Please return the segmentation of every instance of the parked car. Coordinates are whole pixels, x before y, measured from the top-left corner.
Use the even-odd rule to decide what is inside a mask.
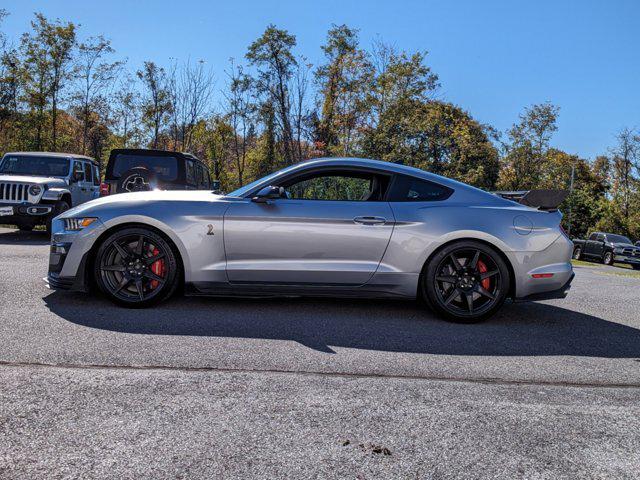
[[[101,195],[105,196],[110,194],[154,190],[212,190],[212,183],[207,166],[195,156],[187,153],[157,150],[139,149],[115,149],[111,151],[105,174],[105,178],[101,188]]]
[[[0,161],[0,223],[15,225],[21,230],[29,231],[38,225],[46,225],[47,231],[50,232],[52,218],[71,208],[93,199],[99,196],[100,175],[98,163],[92,158],[75,154],[40,152],[11,152],[4,155]]]
[[[577,260],[583,259],[599,261],[607,265],[611,265],[615,262],[631,265],[635,270],[640,270],[640,246],[638,241],[634,247],[630,239],[625,236],[603,232],[592,232],[587,240],[581,239],[574,239],[573,258]]]
[[[455,321],[476,322],[496,312],[508,296],[520,301],[565,297],[574,276],[571,263],[572,243],[560,227],[561,213],[528,207],[464,184],[414,168],[372,159],[315,159],[291,166],[222,196],[206,191],[160,191],[131,193],[108,197],[70,210],[55,218],[48,277],[50,288],[86,290],[94,283],[110,300],[128,307],[145,307],[167,298],[183,285],[188,295],[297,296],[423,298],[440,314]]]

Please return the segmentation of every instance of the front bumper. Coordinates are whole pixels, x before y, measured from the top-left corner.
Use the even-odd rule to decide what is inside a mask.
[[[6,204],[0,203],[0,223],[11,224],[33,223],[37,223],[47,218],[53,211],[53,205],[24,203],[18,204]]]
[[[620,254],[614,254],[614,262],[632,265],[640,265],[640,257],[636,256],[631,256]]]
[[[45,280],[48,288],[79,291],[88,291],[90,287],[86,272],[91,250],[96,240],[105,228],[99,220],[82,230],[75,232],[63,231],[63,221],[57,217],[54,222],[50,251],[48,274]]]

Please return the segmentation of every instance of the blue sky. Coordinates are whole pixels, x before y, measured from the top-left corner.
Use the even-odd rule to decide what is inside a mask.
[[[14,41],[27,30],[34,11],[82,24],[80,35],[103,34],[111,39],[119,56],[128,58],[130,68],[135,69],[147,58],[166,65],[173,59],[204,59],[217,73],[217,85],[221,88],[229,58],[242,59],[248,45],[272,22],[298,36],[298,52],[317,65],[322,59],[321,46],[331,25],[345,23],[360,30],[361,44],[367,48],[378,36],[402,50],[429,50],[428,63],[441,78],[440,97],[463,107],[480,121],[504,130],[512,124],[526,105],[547,101],[561,106],[559,129],[552,143],[559,148],[591,159],[613,145],[615,132],[624,127],[640,127],[640,1],[630,0],[606,1],[587,0],[565,1],[370,1],[241,1],[154,0],[62,1],[4,0],[1,5],[11,13],[3,28]]]

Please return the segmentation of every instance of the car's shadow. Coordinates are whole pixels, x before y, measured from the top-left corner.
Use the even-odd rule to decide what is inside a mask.
[[[542,303],[507,304],[496,316],[481,324],[467,325],[448,323],[438,319],[425,308],[414,302],[312,299],[225,299],[179,298],[152,309],[136,310],[119,308],[103,299],[87,295],[55,292],[44,299],[51,311],[70,322],[93,328],[133,334],[178,335],[293,340],[319,351],[333,353],[331,346],[384,351],[449,355],[506,356],[576,356],[618,358],[640,358],[640,330],[589,315]]]
[[[29,232],[17,230],[11,230],[7,228],[0,228],[0,245],[47,245],[50,241],[49,235],[44,231],[33,231]]]

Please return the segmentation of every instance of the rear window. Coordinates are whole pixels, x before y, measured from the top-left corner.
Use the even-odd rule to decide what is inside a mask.
[[[114,178],[119,178],[125,172],[133,168],[142,167],[154,172],[160,180],[167,181],[175,181],[178,176],[178,162],[177,158],[168,156],[146,156],[126,154],[118,154],[114,162],[111,174]]]
[[[401,175],[398,175],[393,183],[392,189],[389,195],[389,201],[394,202],[438,201],[448,198],[454,192],[450,188],[428,181]]]

